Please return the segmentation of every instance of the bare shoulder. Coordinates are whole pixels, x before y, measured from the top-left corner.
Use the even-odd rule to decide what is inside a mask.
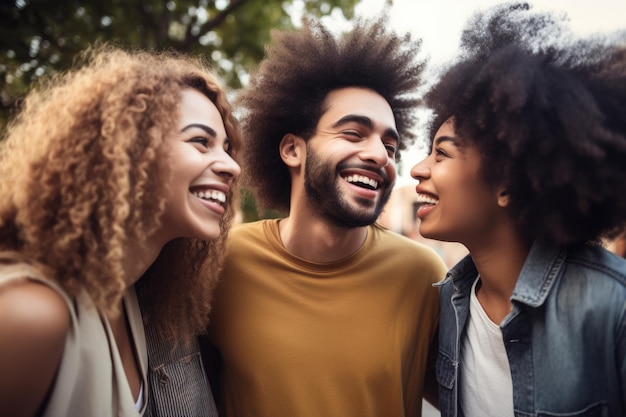
[[[32,281],[19,281],[0,287],[0,362],[0,392],[7,394],[0,397],[0,409],[13,416],[25,416],[34,415],[45,403],[45,399],[54,383],[55,377],[64,352],[66,336],[70,326],[70,313],[64,298],[53,289],[43,284]]]
[[[64,337],[69,327],[70,315],[67,305],[63,297],[56,291],[50,287],[41,283],[27,280],[13,283],[0,287],[0,333],[5,334],[4,331],[15,331],[14,336],[18,337],[21,333],[25,337],[45,338],[62,335]]]

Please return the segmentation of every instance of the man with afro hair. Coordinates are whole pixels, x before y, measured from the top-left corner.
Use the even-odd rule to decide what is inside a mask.
[[[507,4],[473,18],[463,36],[463,57],[447,69],[425,98],[434,113],[431,154],[410,171],[418,181],[420,232],[424,237],[463,243],[471,253],[457,264],[442,283],[438,362],[439,402],[442,416],[626,416],[626,260],[606,250],[599,243],[617,235],[626,221],[626,61],[622,42],[615,37],[575,40],[552,14],[533,14],[527,4]]]
[[[416,93],[424,63],[416,59],[420,44],[408,36],[399,36],[390,30],[385,16],[374,20],[358,20],[350,32],[337,36],[319,22],[304,20],[302,29],[274,33],[267,55],[239,98],[242,113],[244,177],[262,207],[284,212],[284,217],[240,225],[229,237],[226,258],[211,317],[210,340],[221,356],[219,367],[219,407],[223,416],[309,417],[326,416],[392,417],[420,416],[424,391],[437,392],[434,377],[425,382],[425,374],[437,352],[429,347],[436,338],[439,305],[438,290],[431,285],[445,277],[445,264],[433,250],[375,224],[393,188],[400,151],[413,139],[414,111],[419,102]]]

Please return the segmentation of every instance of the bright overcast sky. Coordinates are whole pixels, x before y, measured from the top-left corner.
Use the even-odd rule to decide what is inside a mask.
[[[400,32],[410,31],[423,40],[422,53],[430,58],[430,64],[436,65],[447,61],[455,56],[461,30],[473,12],[503,2],[495,0],[394,0],[391,10],[391,24]],[[556,12],[566,12],[570,20],[570,27],[576,33],[584,36],[600,32],[608,32],[626,29],[626,0],[536,0],[529,2],[535,10],[548,10]],[[369,17],[379,15],[385,5],[385,0],[362,0],[356,7],[356,15]],[[418,151],[403,152],[404,166],[400,173],[401,177],[407,178],[410,167],[422,157]],[[336,22],[341,27],[340,19],[332,18],[324,21],[331,24]]]
[[[454,56],[461,30],[467,20],[474,11],[489,7],[502,2],[491,0],[394,0],[391,15],[391,23],[399,30],[412,32],[423,39],[423,50],[430,55],[434,61]],[[557,12],[566,12],[570,19],[571,27],[575,32],[586,35],[592,33],[626,29],[626,0],[536,0],[529,2],[535,10],[549,10]],[[358,15],[372,16],[382,11],[385,0],[362,0],[356,9]]]

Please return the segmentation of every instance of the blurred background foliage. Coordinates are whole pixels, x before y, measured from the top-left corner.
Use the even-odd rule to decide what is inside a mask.
[[[153,49],[172,49],[195,54],[202,54],[211,58],[220,74],[229,86],[236,89],[242,85],[248,72],[263,57],[264,45],[268,42],[270,29],[292,27],[294,18],[303,13],[320,17],[340,12],[348,20],[352,18],[357,0],[127,0],[1,0],[0,8],[0,126],[4,127],[8,115],[31,83],[40,77],[70,67],[76,54],[95,42],[112,41],[125,46]]]
[[[0,0],[0,138],[8,121],[31,84],[41,77],[66,69],[71,66],[76,55],[90,45],[100,42],[114,42],[122,46],[161,50],[172,49],[193,54],[201,54],[210,58],[221,77],[231,88],[236,89],[245,84],[248,72],[262,59],[271,28],[291,28],[303,13],[319,17],[338,14],[349,20],[353,18],[356,0],[107,0]],[[255,199],[244,190],[242,205],[244,222],[257,219]]]

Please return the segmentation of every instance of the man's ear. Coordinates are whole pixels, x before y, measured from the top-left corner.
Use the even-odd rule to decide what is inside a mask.
[[[502,187],[498,191],[498,205],[503,208],[508,206],[509,202],[509,196],[508,191],[507,189]]]
[[[284,135],[279,145],[279,152],[284,163],[289,167],[297,167],[302,165],[306,155],[306,148],[305,141],[300,137],[290,133],[285,135]]]

